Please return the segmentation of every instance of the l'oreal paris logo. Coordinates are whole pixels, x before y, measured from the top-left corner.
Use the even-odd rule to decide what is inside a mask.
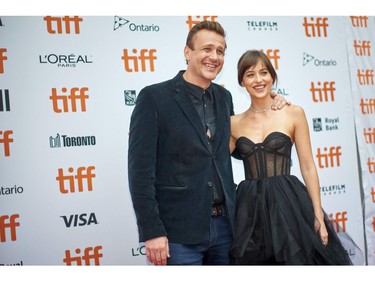
[[[76,67],[76,65],[81,64],[89,64],[93,63],[92,59],[92,55],[77,55],[73,53],[68,55],[64,54],[57,54],[39,55],[39,62],[45,64],[49,64],[56,65],[59,67]]]

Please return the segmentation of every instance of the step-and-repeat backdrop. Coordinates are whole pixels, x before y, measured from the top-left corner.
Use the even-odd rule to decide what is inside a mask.
[[[347,17],[277,16],[273,17],[233,16],[157,16],[153,17],[129,16],[55,16],[40,16],[0,16],[0,265],[146,265],[145,248],[138,241],[137,228],[128,188],[127,165],[128,130],[130,118],[138,93],[144,86],[174,77],[179,70],[186,68],[183,50],[188,31],[197,22],[204,19],[219,21],[227,32],[227,49],[224,68],[215,81],[232,92],[236,114],[246,110],[249,105],[249,96],[236,82],[236,64],[241,54],[248,49],[262,49],[268,56],[279,74],[279,82],[275,91],[304,108],[308,119],[316,165],[320,176],[322,204],[337,232],[346,232],[359,247],[345,246],[356,265],[375,265],[375,136],[374,55],[375,33],[374,18],[363,16]],[[233,159],[234,176],[237,183],[243,179],[243,167],[240,161]],[[297,154],[293,150],[292,172],[300,178]]]

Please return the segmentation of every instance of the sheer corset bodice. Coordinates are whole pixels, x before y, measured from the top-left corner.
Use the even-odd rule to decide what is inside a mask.
[[[290,175],[291,151],[293,144],[289,136],[280,132],[272,132],[260,143],[255,143],[246,137],[242,136],[236,140],[236,149],[244,164],[245,179],[248,180],[257,179],[282,175]]]
[[[315,214],[313,204],[306,187],[296,176],[290,174],[291,170],[291,153],[293,142],[288,135],[277,131],[271,133],[260,143],[256,143],[243,136],[237,139],[234,157],[242,159],[244,166],[246,178],[238,184],[236,198],[236,216],[234,236],[230,251],[231,263],[235,265],[346,265],[353,264],[346,250],[341,243],[340,239],[331,225],[328,216],[324,215],[324,221],[329,237],[327,246],[323,245],[320,237],[315,230]],[[348,249],[361,255],[361,251],[344,231],[339,231],[340,235],[346,243]]]

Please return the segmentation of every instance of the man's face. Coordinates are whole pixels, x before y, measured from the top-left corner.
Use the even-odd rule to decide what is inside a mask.
[[[184,51],[186,60],[188,61],[187,71],[191,80],[190,82],[200,85],[209,83],[214,80],[223,67],[224,61],[225,47],[226,45],[224,37],[212,31],[202,30],[195,34],[193,41],[194,51],[187,46],[186,46]]]

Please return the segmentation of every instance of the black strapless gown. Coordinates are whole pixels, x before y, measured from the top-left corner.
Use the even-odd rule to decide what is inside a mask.
[[[232,264],[239,265],[351,265],[351,260],[336,233],[332,228],[326,215],[325,222],[329,236],[329,242],[327,246],[322,245],[320,237],[314,230],[314,215],[312,202],[308,194],[306,187],[296,176],[290,175],[292,141],[288,136],[280,132],[271,132],[262,143],[254,143],[246,137],[240,137],[236,143],[236,152],[243,161],[245,172],[245,179],[239,185],[237,191],[236,230],[230,253]]]

